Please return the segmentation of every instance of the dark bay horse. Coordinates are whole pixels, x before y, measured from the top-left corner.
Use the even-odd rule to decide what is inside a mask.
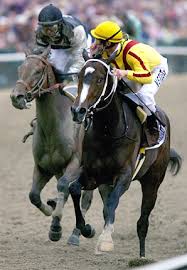
[[[76,168],[79,158],[75,146],[76,134],[79,128],[72,120],[70,108],[74,99],[69,94],[64,91],[60,93],[53,70],[48,60],[48,55],[51,48],[47,48],[42,54],[37,52],[28,51],[25,60],[18,69],[19,80],[16,83],[16,85],[11,94],[11,98],[13,106],[19,109],[24,109],[28,107],[30,101],[35,99],[36,105],[36,114],[37,120],[34,130],[32,147],[34,160],[35,164],[34,167],[32,187],[29,195],[31,203],[35,205],[39,210],[47,216],[52,216],[53,218],[49,234],[49,238],[54,241],[60,240],[62,232],[60,222],[62,215],[64,205],[68,198],[69,192],[68,185],[73,177],[72,172],[75,165]],[[52,200],[45,204],[41,199],[40,195],[42,190],[48,182],[54,176],[58,179],[63,176],[64,184],[60,186],[57,184],[58,193],[57,202]],[[92,192],[87,192],[83,194],[82,206],[85,213],[90,205],[92,197]],[[69,239],[70,244],[79,245],[79,237],[80,233],[76,228]]]
[[[72,112],[73,120],[79,124],[84,123],[85,127],[85,133],[82,144],[82,170],[80,176],[70,186],[70,192],[74,202],[76,218],[76,226],[80,229],[83,236],[88,237],[91,231],[91,226],[86,224],[80,208],[80,201],[81,189],[87,190],[91,190],[98,187],[104,206],[103,210],[104,224],[103,231],[99,237],[96,247],[96,253],[107,252],[113,250],[113,243],[112,234],[114,230],[115,212],[118,206],[120,198],[128,189],[133,178],[135,170],[137,158],[141,149],[142,131],[142,126],[139,120],[127,102],[122,99],[120,92],[122,90],[120,84],[115,76],[111,73],[109,63],[111,60],[107,63],[98,59],[89,59],[86,62],[79,75],[78,94],[72,108]],[[137,233],[139,238],[140,252],[140,257],[145,257],[145,239],[147,234],[149,223],[149,216],[155,205],[158,189],[164,178],[168,166],[170,163],[173,174],[177,174],[181,166],[181,158],[174,149],[170,149],[170,124],[167,115],[159,108],[159,116],[166,125],[166,135],[163,144],[158,148],[145,150],[145,161],[135,177],[140,182],[142,190],[142,197],[141,214],[137,224]]]

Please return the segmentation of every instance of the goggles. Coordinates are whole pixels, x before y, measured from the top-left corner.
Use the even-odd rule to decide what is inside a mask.
[[[53,24],[55,25],[43,25],[42,28],[42,33],[47,36],[49,37],[53,37],[57,35],[59,32],[59,28],[58,24]]]

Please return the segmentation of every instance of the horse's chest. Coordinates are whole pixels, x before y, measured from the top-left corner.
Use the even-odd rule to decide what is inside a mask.
[[[63,149],[59,146],[60,147],[48,146],[44,146],[46,147],[38,148],[36,149],[34,153],[35,163],[40,166],[40,167],[46,171],[48,171],[53,174],[55,174],[61,172],[62,172],[71,156],[72,152],[67,149]]]
[[[117,149],[113,150],[111,146],[107,145],[106,147],[102,147],[101,145],[96,145],[92,147],[91,150],[86,152],[83,157],[84,163],[89,172],[90,172],[95,175],[98,174],[111,174],[109,175],[114,174],[118,169],[120,167],[120,163],[118,157],[118,153]]]

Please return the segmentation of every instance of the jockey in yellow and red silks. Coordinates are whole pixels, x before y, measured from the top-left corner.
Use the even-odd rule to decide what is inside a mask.
[[[150,122],[152,131],[157,128],[157,124],[156,120],[154,116],[151,112],[156,113],[156,105],[154,97],[160,87],[160,86],[167,76],[168,72],[168,68],[167,59],[161,55],[152,47],[146,44],[138,42],[134,40],[129,40],[127,35],[124,35],[119,25],[112,21],[105,21],[96,26],[96,28],[91,30],[91,33],[95,40],[90,49],[92,57],[93,56],[99,57],[98,54],[104,58],[108,58],[114,51],[118,51],[117,52],[115,59],[112,63],[114,67],[113,72],[119,79],[126,78],[132,81],[138,82],[141,86],[139,90],[136,94],[143,102],[146,106],[143,108],[148,116],[148,122]]]

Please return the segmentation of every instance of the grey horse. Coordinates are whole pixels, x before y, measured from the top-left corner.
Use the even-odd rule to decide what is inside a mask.
[[[29,196],[31,203],[35,205],[39,210],[47,216],[52,216],[52,222],[49,233],[49,238],[53,241],[57,241],[61,238],[62,230],[60,223],[62,217],[64,205],[68,199],[69,193],[68,185],[75,177],[72,173],[79,163],[80,158],[79,153],[76,149],[77,145],[75,142],[79,130],[79,126],[73,123],[70,108],[74,99],[71,94],[62,89],[61,85],[57,84],[54,72],[52,67],[48,61],[48,56],[51,48],[46,48],[43,53],[36,54],[38,52],[27,51],[25,60],[18,69],[19,78],[16,83],[15,87],[11,93],[11,100],[14,107],[21,110],[29,107],[31,101],[35,98],[36,106],[36,114],[37,120],[35,123],[33,138],[32,148],[35,166],[34,166],[32,187]],[[46,203],[42,202],[40,194],[44,187],[54,175],[58,181],[62,177],[64,185],[57,185],[58,194],[56,200],[50,200]],[[83,192],[82,201],[82,209],[84,214],[89,209],[93,195],[93,191]],[[79,241],[80,231],[75,228],[68,241],[69,244],[79,245]],[[94,235],[94,229],[92,235]]]

